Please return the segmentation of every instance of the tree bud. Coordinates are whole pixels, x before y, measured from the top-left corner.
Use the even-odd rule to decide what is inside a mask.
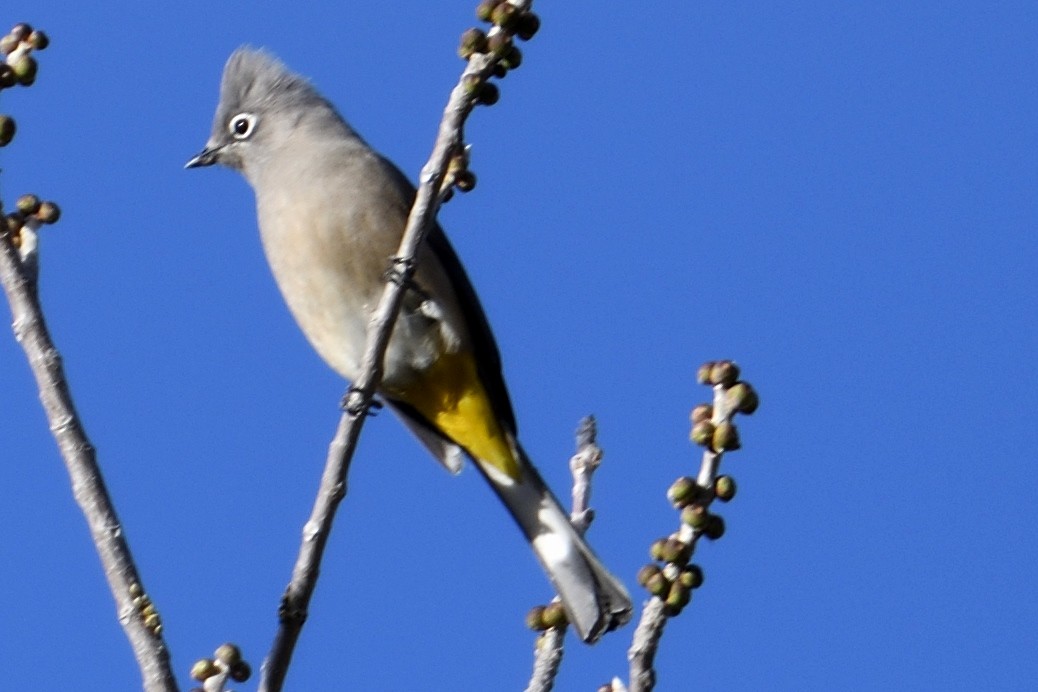
[[[229,667],[233,666],[242,660],[240,648],[232,643],[224,643],[218,647],[215,653],[215,658]]]
[[[190,673],[191,677],[197,681],[203,682],[209,678],[220,673],[220,670],[213,660],[209,659],[201,659],[193,665]]]
[[[463,59],[468,60],[474,53],[485,53],[487,49],[487,39],[485,33],[477,28],[470,28],[462,34],[458,52],[459,56]]]
[[[480,20],[490,22],[492,17],[493,11],[503,0],[484,0],[476,7],[476,15]]]
[[[712,514],[707,516],[707,520],[702,528],[704,536],[711,540],[717,540],[723,536],[725,532],[725,522],[721,516]]]
[[[715,427],[710,420],[704,420],[695,424],[692,429],[690,434],[690,438],[693,443],[702,446],[710,446],[713,441],[715,433]]]
[[[564,608],[561,603],[549,603],[544,609],[543,620],[546,628],[557,628],[565,625],[568,621]]]
[[[734,498],[737,488],[734,480],[731,476],[725,475],[721,475],[716,478],[714,484],[714,492],[716,497],[723,502],[728,502]]]
[[[49,46],[50,42],[49,38],[43,31],[35,30],[30,33],[27,39],[27,41],[34,50],[44,50]]]
[[[516,26],[516,34],[522,41],[528,41],[536,34],[540,27],[540,20],[538,16],[531,12],[526,12],[521,15]]]
[[[14,119],[6,115],[0,115],[0,146],[5,146],[11,142],[14,136],[16,129],[16,127]]]
[[[530,609],[527,614],[525,621],[528,628],[534,631],[542,631],[547,628],[544,624],[544,614],[545,606],[539,605]]]
[[[60,219],[61,211],[57,204],[51,201],[43,201],[40,205],[35,215],[43,224],[54,224]]]
[[[717,385],[729,386],[735,383],[739,376],[739,368],[733,361],[727,360],[714,363],[713,367],[710,374],[710,380],[712,384]]]
[[[736,426],[729,421],[725,421],[716,427],[713,433],[712,440],[712,446],[713,450],[718,452],[727,451],[734,451],[741,447]]]
[[[703,403],[694,407],[690,415],[690,419],[693,425],[705,420],[710,421],[713,415],[713,409],[712,405]]]
[[[753,388],[747,382],[738,382],[729,388],[726,394],[728,403],[733,410],[744,414],[749,415],[755,412],[759,405],[759,397]]]

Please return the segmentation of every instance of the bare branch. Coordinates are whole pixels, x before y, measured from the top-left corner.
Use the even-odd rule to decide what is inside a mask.
[[[360,375],[348,392],[344,402],[344,412],[329,450],[318,493],[309,519],[304,526],[301,547],[279,610],[280,625],[269,653],[262,667],[260,692],[277,692],[281,690],[295,646],[308,614],[308,608],[317,582],[320,564],[338,506],[346,494],[349,466],[367,413],[382,378],[382,363],[407,284],[414,272],[417,250],[433,222],[439,206],[450,191],[448,168],[451,158],[464,151],[463,128],[466,119],[480,98],[480,87],[484,87],[502,56],[494,53],[474,52],[468,58],[466,66],[446,105],[432,153],[421,172],[416,197],[398,250],[393,260],[392,273],[368,327],[368,338]],[[532,4],[529,0],[507,0],[511,4],[524,11]],[[496,26],[489,35],[502,32]]]
[[[570,469],[573,476],[571,522],[580,535],[584,536],[595,516],[590,508],[591,482],[594,473],[600,465],[603,453],[596,441],[597,425],[593,416],[586,416],[581,422],[576,434],[577,439],[576,452],[570,461]],[[526,692],[551,692],[560,668],[564,651],[565,627],[553,627],[543,631],[536,641],[534,666]],[[560,602],[557,596],[552,603]]]
[[[21,209],[13,214],[14,224],[7,217],[0,233],[0,280],[11,308],[14,334],[24,351],[36,381],[41,402],[71,481],[74,497],[86,520],[117,608],[118,618],[130,642],[142,674],[143,688],[149,692],[176,692],[177,686],[171,669],[169,654],[161,634],[162,626],[157,611],[144,590],[123,530],[97,464],[96,455],[74,406],[60,356],[49,334],[38,298],[36,283],[37,270],[36,233],[40,223],[38,203],[34,218],[27,218]],[[24,33],[18,48],[7,55],[7,60],[32,65],[30,51],[46,46],[41,32],[34,32],[26,25],[18,25],[13,32]]]

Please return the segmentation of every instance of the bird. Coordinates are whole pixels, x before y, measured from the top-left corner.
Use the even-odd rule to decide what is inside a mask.
[[[403,172],[364,141],[308,79],[294,72],[267,50],[244,46],[234,51],[224,67],[211,133],[202,151],[187,162],[187,169],[220,164],[240,172],[254,191],[261,245],[288,308],[312,346],[334,371],[352,383],[360,372],[370,318],[384,288],[388,266],[400,243],[416,190]],[[471,460],[514,518],[559,595],[569,621],[588,644],[631,619],[632,604],[626,588],[595,555],[519,444],[515,416],[503,375],[500,354],[484,311],[460,259],[437,222],[419,247],[413,277],[406,283],[402,306],[388,343],[378,395],[428,450],[448,469],[457,473],[466,457]]]

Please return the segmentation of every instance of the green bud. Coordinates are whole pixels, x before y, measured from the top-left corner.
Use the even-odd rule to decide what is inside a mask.
[[[667,495],[668,499],[677,509],[685,506],[697,499],[700,495],[700,488],[694,479],[686,476],[677,479],[668,490]]]
[[[30,55],[23,55],[11,66],[15,76],[19,83],[24,86],[30,86],[35,82],[38,66],[36,60]]]
[[[487,45],[489,52],[496,56],[500,57],[506,54],[513,46],[512,40],[510,36],[503,32],[496,32],[488,38]]]
[[[565,625],[568,621],[564,608],[561,603],[550,603],[544,608],[543,621],[547,628],[557,628]]]
[[[498,102],[500,95],[500,89],[494,84],[487,82],[482,85],[482,86],[477,96],[477,102],[483,105],[491,106]]]
[[[492,68],[491,75],[500,79],[507,76],[508,70],[500,63],[496,63]]]
[[[657,575],[662,573],[662,571],[655,563],[649,563],[640,569],[637,575],[637,580],[640,585],[646,586],[651,579]]]
[[[470,192],[476,185],[476,176],[471,171],[463,170],[456,174],[454,183],[458,190],[462,192]]]
[[[654,560],[664,561],[664,553],[666,548],[667,538],[660,538],[653,542],[653,543],[650,547],[650,557]]]
[[[17,49],[21,41],[16,37],[10,34],[0,37],[0,53],[7,55],[13,52]]]
[[[6,62],[0,61],[0,89],[13,87],[17,83],[17,79],[12,68],[6,63]]]
[[[25,194],[18,198],[16,205],[17,209],[24,214],[29,215],[34,214],[40,207],[40,200],[36,195],[30,194]]]
[[[703,584],[704,578],[702,569],[698,565],[690,564],[683,568],[679,575],[678,580],[685,586],[690,589],[694,589],[698,588]]]
[[[714,492],[716,497],[723,502],[729,502],[734,498],[737,489],[735,481],[731,476],[725,475],[721,475],[716,478],[714,484]]]
[[[470,28],[462,34],[458,52],[459,56],[463,59],[468,60],[473,54],[480,53],[485,53],[487,49],[487,39],[485,33],[477,28]]]
[[[663,551],[663,560],[675,564],[686,564],[692,555],[692,545],[684,542],[675,538],[668,538]]]
[[[704,420],[695,424],[691,431],[690,438],[693,443],[702,446],[709,446],[713,440],[715,432],[715,427],[710,420]]]
[[[141,596],[144,592],[142,587],[138,582],[134,582],[129,585],[128,590],[130,596],[134,598]]]
[[[708,521],[709,514],[706,508],[702,505],[691,505],[686,507],[682,510],[681,517],[682,522],[695,529],[703,529]]]
[[[26,40],[32,31],[31,25],[24,23],[18,23],[10,30],[10,35],[19,41]]]
[[[522,62],[522,54],[520,50],[513,45],[510,50],[501,58],[500,64],[508,70],[513,70],[518,68]]]
[[[43,224],[54,224],[60,219],[61,211],[57,204],[51,201],[43,201],[40,205],[35,215]]]
[[[712,449],[717,452],[738,450],[741,447],[736,426],[729,421],[725,421],[716,427],[713,433],[712,440]]]
[[[729,386],[735,383],[739,376],[739,368],[733,361],[728,360],[724,361],[719,361],[714,364],[710,374],[710,380],[712,384],[717,385]]]
[[[12,212],[5,217],[6,225],[6,231],[13,235],[19,233],[25,222],[25,217],[19,212]]]
[[[520,10],[515,6],[508,2],[500,2],[493,10],[491,14],[491,22],[496,25],[507,31],[513,30],[517,24],[520,16]]]
[[[6,115],[0,115],[0,146],[5,146],[11,142],[16,132],[16,127],[14,119]]]
[[[236,682],[246,682],[251,676],[251,667],[246,661],[240,661],[230,667],[229,675]]]
[[[704,536],[711,540],[717,540],[723,536],[725,532],[725,523],[722,517],[718,515],[711,514],[702,528]]]
[[[144,618],[144,626],[155,634],[161,631],[161,620],[158,614],[152,614]]]
[[[650,578],[644,586],[650,594],[662,598],[666,595],[670,588],[670,582],[661,571]]]
[[[27,42],[36,50],[45,50],[49,45],[49,38],[44,32],[37,30],[33,30],[27,38]]]
[[[197,681],[202,682],[220,673],[220,669],[212,659],[201,659],[192,666],[190,674],[191,678]]]
[[[526,12],[521,15],[516,26],[516,34],[522,41],[528,41],[536,34],[540,27],[540,20],[538,16],[531,12]]]
[[[715,363],[711,361],[700,366],[697,372],[697,381],[699,384],[708,385],[712,384],[711,375],[712,370]]]
[[[527,614],[525,621],[528,628],[534,631],[542,631],[547,628],[544,624],[544,616],[545,606],[539,605],[530,609]]]
[[[503,1],[501,0],[484,0],[476,7],[476,15],[480,20],[489,22],[491,20],[494,9]]]
[[[694,407],[690,415],[690,419],[693,425],[705,420],[710,421],[713,415],[713,409],[712,405],[703,403]]]
[[[759,405],[759,397],[753,388],[747,382],[737,382],[727,390],[726,395],[729,406],[735,411],[749,415],[755,412]]]
[[[229,667],[233,666],[242,660],[241,652],[239,647],[232,643],[224,643],[218,647],[215,653],[215,658]]]
[[[691,601],[691,590],[680,583],[676,581],[671,584],[671,587],[667,595],[665,602],[669,609],[673,611],[671,614],[677,614]]]

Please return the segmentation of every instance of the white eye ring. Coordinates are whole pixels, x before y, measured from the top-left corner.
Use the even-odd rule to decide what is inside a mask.
[[[228,130],[232,137],[238,140],[243,140],[250,137],[255,128],[256,118],[252,113],[241,113],[231,118],[228,123]]]

